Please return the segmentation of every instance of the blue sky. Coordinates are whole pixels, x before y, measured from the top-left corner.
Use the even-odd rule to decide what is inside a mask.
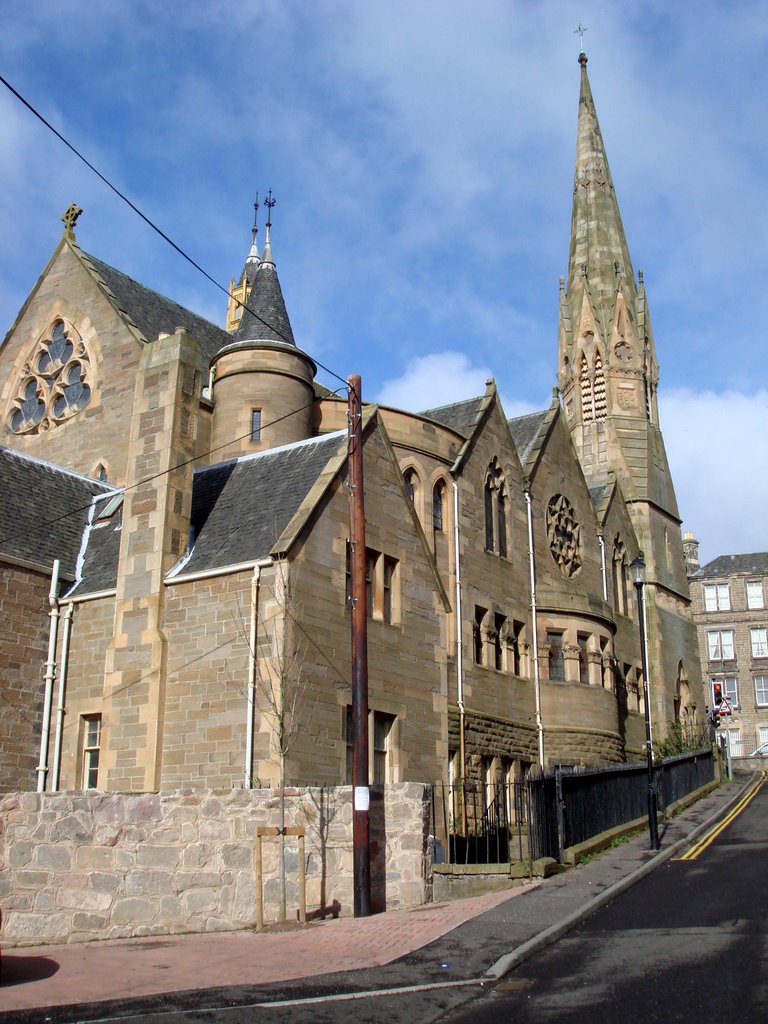
[[[361,373],[365,397],[420,409],[482,392],[487,376],[495,377],[509,416],[547,406],[555,382],[558,279],[566,272],[579,79],[577,23],[585,24],[590,77],[635,269],[644,271],[661,370],[661,419],[685,527],[697,533],[704,561],[726,552],[766,550],[768,395],[764,366],[768,265],[768,75],[768,10],[763,2],[640,3],[479,0],[470,8],[456,0],[249,0],[168,5],[157,0],[44,0],[34,5],[6,0],[0,11],[0,73],[150,217],[222,285],[239,273],[248,250],[254,193],[274,189],[273,247],[297,343],[340,376]],[[73,200],[84,209],[76,235],[82,248],[218,323],[223,321],[226,298],[151,231],[9,94],[0,87],[0,323],[7,329],[59,239],[62,213]]]

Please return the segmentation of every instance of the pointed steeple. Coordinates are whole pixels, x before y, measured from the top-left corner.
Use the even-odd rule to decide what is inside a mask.
[[[583,51],[579,56],[581,74],[568,278],[568,295],[573,298],[587,285],[595,315],[602,329],[606,330],[611,322],[617,289],[620,282],[627,301],[634,301],[634,274],[608,161],[587,73],[587,56]]]
[[[257,241],[258,227],[257,223],[259,203],[257,192],[254,204],[254,220],[252,229],[252,243],[243,268],[237,283],[233,277],[230,282],[226,329],[231,333],[235,332],[239,324],[243,307],[247,302],[260,261],[258,251]]]
[[[271,247],[271,212],[275,203],[270,189],[266,204],[268,211],[264,251],[254,277],[250,294],[235,335],[236,342],[273,341],[296,345],[279,281]]]

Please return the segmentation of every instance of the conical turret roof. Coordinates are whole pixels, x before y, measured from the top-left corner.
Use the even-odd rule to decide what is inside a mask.
[[[272,254],[269,228],[268,224],[263,255],[253,277],[252,289],[235,335],[235,342],[272,341],[296,345]]]

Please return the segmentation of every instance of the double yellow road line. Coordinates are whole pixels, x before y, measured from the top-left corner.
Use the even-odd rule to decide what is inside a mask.
[[[749,804],[755,797],[766,782],[766,772],[762,771],[760,778],[756,779],[749,787],[738,802],[723,819],[707,832],[684,854],[675,860],[687,861],[696,859],[731,823]]]

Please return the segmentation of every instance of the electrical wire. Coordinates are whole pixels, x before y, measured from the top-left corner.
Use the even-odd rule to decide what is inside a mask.
[[[234,301],[237,301],[230,291],[210,274],[192,257],[166,234],[158,225],[147,216],[121,191],[104,175],[21,94],[0,74],[0,82],[47,128],[117,196],[184,259],[217,288]],[[275,333],[284,343],[295,344],[274,326],[263,318],[246,304],[245,308],[255,319]],[[347,381],[334,371],[315,358],[315,364],[347,387]]]
[[[250,431],[242,435],[175,465],[168,469],[141,479],[124,487],[105,492],[103,497],[113,497],[120,493],[125,494],[164,476],[168,475],[242,441],[250,437]],[[88,511],[92,505],[90,501],[88,504],[76,507],[59,516],[37,524],[39,528],[51,527],[75,515]],[[262,424],[262,430],[273,426],[294,415],[313,407],[314,401],[295,409],[269,422]],[[22,533],[29,533],[29,523],[19,523],[19,529],[6,534],[0,538],[0,547]],[[338,394],[340,389],[330,393],[329,397]]]

